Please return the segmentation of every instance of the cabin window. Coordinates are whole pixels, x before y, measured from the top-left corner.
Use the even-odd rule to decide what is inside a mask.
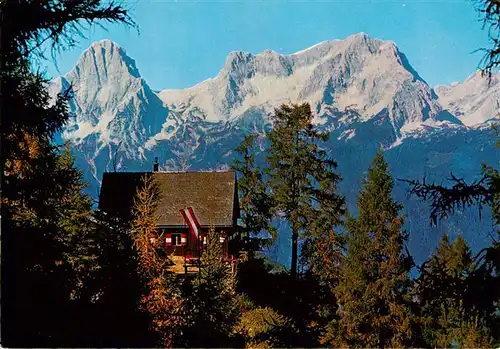
[[[172,245],[175,246],[182,246],[181,234],[172,234]]]

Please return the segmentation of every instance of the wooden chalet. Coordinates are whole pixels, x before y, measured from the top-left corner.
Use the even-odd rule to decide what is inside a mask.
[[[117,216],[127,221],[131,221],[134,198],[141,185],[141,180],[144,175],[152,176],[160,189],[160,196],[158,206],[158,226],[157,235],[152,239],[152,243],[159,244],[162,249],[171,256],[175,264],[172,268],[179,273],[185,273],[197,270],[200,255],[206,245],[206,234],[211,227],[221,233],[220,243],[223,244],[223,249],[226,260],[235,261],[240,251],[241,241],[237,223],[240,213],[238,198],[236,173],[232,171],[168,172],[159,172],[156,164],[153,172],[104,172],[99,199],[99,209],[111,216]]]

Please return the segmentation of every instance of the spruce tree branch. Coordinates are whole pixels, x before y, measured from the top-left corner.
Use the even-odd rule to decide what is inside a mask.
[[[480,218],[483,205],[491,204],[494,192],[484,184],[490,178],[485,175],[480,179],[468,185],[463,178],[456,177],[452,172],[448,180],[454,183],[450,188],[442,185],[430,184],[426,183],[425,176],[422,181],[399,179],[399,181],[407,183],[411,186],[410,195],[415,195],[422,200],[430,202],[431,208],[430,219],[432,224],[436,225],[438,219],[446,219],[449,215],[454,213],[457,209],[461,209],[475,205],[478,205]]]
[[[64,0],[56,2],[25,1],[21,2],[11,1],[3,1],[1,10],[4,14],[1,26],[5,28],[2,32],[4,43],[14,44],[19,48],[22,55],[27,57],[41,49],[42,45],[52,39],[52,50],[64,49],[64,45],[71,47],[77,43],[76,36],[85,37],[82,32],[84,23],[91,24],[103,20],[110,23],[117,22],[136,27],[135,23],[128,14],[126,9],[119,5],[113,0],[104,5],[101,0],[86,0],[80,1]],[[38,52],[39,56],[43,57],[42,53]]]
[[[476,50],[486,52],[480,63],[482,67],[482,73],[491,79],[492,73],[500,64],[500,10],[500,0],[477,0],[476,5],[476,9],[480,14],[483,25],[483,29],[487,27],[489,37],[492,43],[492,48]]]

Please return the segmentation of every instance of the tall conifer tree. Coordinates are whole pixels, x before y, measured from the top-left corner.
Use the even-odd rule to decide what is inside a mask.
[[[235,159],[232,164],[232,168],[240,173],[238,181],[239,199],[239,204],[243,214],[242,219],[244,227],[247,233],[256,235],[264,231],[270,233],[273,242],[276,237],[277,232],[271,224],[271,220],[273,216],[273,210],[272,199],[269,194],[263,171],[256,163],[256,147],[257,135],[250,134],[246,136],[240,145],[236,149],[236,153],[243,159]],[[261,246],[251,246],[250,253],[254,248],[257,249]]]
[[[348,221],[347,253],[343,262],[341,277],[336,293],[340,306],[340,318],[329,331],[335,344],[359,347],[402,347],[411,345],[412,331],[411,297],[409,292],[410,282],[409,274],[412,264],[411,258],[404,252],[407,235],[402,229],[403,219],[400,213],[402,207],[392,199],[393,180],[388,170],[388,166],[379,150],[369,169],[367,178],[363,180],[363,187],[357,201],[359,216]]]
[[[336,193],[338,182],[342,179],[335,171],[337,167],[336,162],[328,158],[325,150],[321,149],[319,143],[328,140],[329,134],[318,131],[313,124],[313,117],[309,104],[305,103],[301,105],[283,106],[275,111],[273,128],[268,134],[269,144],[266,159],[268,166],[266,170],[274,207],[279,216],[287,220],[291,229],[291,274],[294,279],[297,273],[298,251],[298,242],[300,235],[312,232],[321,224],[327,228],[339,223],[344,212],[344,199]]]

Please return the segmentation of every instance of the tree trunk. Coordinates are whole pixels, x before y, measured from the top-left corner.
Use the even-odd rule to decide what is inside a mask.
[[[294,228],[292,231],[292,243],[291,264],[291,276],[294,281],[296,279],[297,269],[298,249],[298,233]]]

